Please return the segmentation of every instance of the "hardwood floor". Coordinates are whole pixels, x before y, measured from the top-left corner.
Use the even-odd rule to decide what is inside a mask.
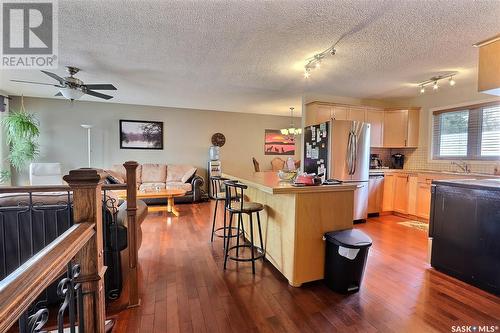
[[[165,212],[151,213],[143,224],[143,242],[139,253],[142,306],[119,313],[114,332],[450,332],[453,325],[500,325],[500,298],[433,270],[427,265],[427,233],[422,231],[396,224],[404,218],[389,216],[371,219],[365,224],[355,225],[373,238],[362,287],[358,293],[346,296],[334,293],[320,282],[306,284],[300,288],[290,287],[285,279],[268,263],[258,263],[256,276],[252,276],[250,263],[228,263],[228,271],[223,271],[222,240],[218,239],[213,243],[209,242],[213,202],[193,205],[179,205],[180,217],[166,217]]]

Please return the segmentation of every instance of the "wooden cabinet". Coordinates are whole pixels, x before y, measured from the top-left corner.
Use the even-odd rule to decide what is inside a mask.
[[[408,207],[407,214],[416,216],[417,214],[417,210],[418,188],[418,175],[414,174],[410,175],[409,174],[408,189]]]
[[[382,207],[382,211],[393,211],[394,209],[394,198],[395,180],[395,176],[390,174],[386,174],[384,178],[383,194]]]
[[[394,185],[394,211],[403,214],[407,214],[408,208],[408,193],[409,185],[408,187],[409,178],[408,174],[398,174],[395,176]]]
[[[368,214],[380,213],[382,206],[382,199],[384,183],[384,176],[369,176],[368,195]]]
[[[403,110],[386,110],[384,113],[384,123],[383,146],[388,148],[415,147],[419,146],[418,145],[419,115],[419,109],[407,109]]]
[[[367,109],[365,118],[366,122],[370,123],[371,127],[370,131],[371,141],[370,143],[371,147],[383,147],[384,120],[384,111],[377,109]]]
[[[349,108],[346,106],[339,106],[335,105],[334,104],[333,109],[332,119],[339,120],[348,120],[348,116]]]
[[[305,119],[305,126],[315,125],[321,123],[329,121],[332,119],[333,110],[333,106],[329,104],[315,103],[311,103],[306,106]]]
[[[431,188],[431,180],[426,182],[422,182],[418,183],[417,194],[417,210],[415,215],[425,219],[429,219],[430,215]]]
[[[364,107],[349,107],[349,112],[348,119],[350,120],[364,122],[366,121],[366,108]]]

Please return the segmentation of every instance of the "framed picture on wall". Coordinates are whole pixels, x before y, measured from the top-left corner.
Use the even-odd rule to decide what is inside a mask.
[[[136,120],[120,120],[120,149],[144,149],[163,150],[163,122]]]
[[[295,142],[294,138],[281,134],[280,130],[266,129],[265,132],[265,155],[295,155]]]

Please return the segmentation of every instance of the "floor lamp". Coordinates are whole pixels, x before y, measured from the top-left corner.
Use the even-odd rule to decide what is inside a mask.
[[[82,128],[87,129],[87,141],[88,159],[88,166],[90,169],[91,165],[91,128],[94,126],[86,124],[81,124],[81,126]]]

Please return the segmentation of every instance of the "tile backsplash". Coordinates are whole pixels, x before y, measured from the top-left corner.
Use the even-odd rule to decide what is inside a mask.
[[[408,169],[415,170],[422,169],[442,171],[459,171],[459,169],[456,165],[452,165],[451,162],[434,162],[428,161],[428,147],[421,147],[417,148],[404,148],[400,149],[388,148],[371,148],[371,154],[379,154],[384,166],[391,166],[391,155],[397,153],[401,153],[405,155],[404,169]],[[467,161],[471,169],[471,172],[493,174],[496,166],[500,171],[500,161],[488,163],[483,162],[479,163],[471,161]]]

